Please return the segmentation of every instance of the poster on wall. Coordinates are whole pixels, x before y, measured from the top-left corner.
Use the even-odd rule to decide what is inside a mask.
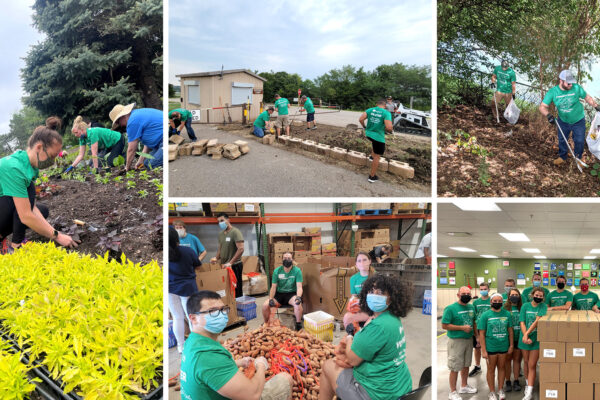
[[[449,279],[449,284],[451,285],[455,285],[456,283],[456,278],[452,277],[450,278]]]
[[[554,278],[552,277],[556,278],[558,275],[557,276],[557,272],[555,269],[554,271],[550,271],[550,278]]]
[[[566,275],[568,278],[572,278],[573,276],[573,272],[569,271],[566,273]]]
[[[542,282],[543,286],[548,286],[549,282],[549,279],[547,278],[543,278]]]
[[[598,275],[598,271],[591,271],[591,277],[597,277]]]
[[[447,285],[448,283],[448,279],[446,278],[440,278],[439,281],[440,285]]]
[[[541,268],[541,264],[539,263],[534,263],[534,271],[539,271]]]
[[[566,282],[567,287],[568,286],[572,286],[573,284],[573,280],[572,278],[568,278]]]
[[[517,278],[520,279],[525,279],[525,274],[519,273],[518,275],[517,273]]]
[[[542,273],[542,277],[544,278],[548,278],[549,276],[549,272],[547,271],[543,271]]]
[[[590,276],[590,271],[584,270],[582,272],[582,277],[587,278],[591,277]]]
[[[574,280],[574,285],[576,286],[580,286],[580,279],[576,278]]]
[[[581,272],[583,271],[578,270],[574,271],[575,273],[575,278],[581,278]]]
[[[597,281],[598,283],[597,279],[591,279],[590,281],[590,285],[593,286],[597,286]]]
[[[455,263],[454,261],[450,261],[448,264],[449,269],[455,269]]]
[[[552,286],[556,286],[556,280],[555,278],[551,278],[550,281],[550,285]]]
[[[447,263],[445,262],[440,262],[439,265],[439,269],[446,269],[447,267]]]
[[[445,277],[447,276],[447,272],[446,270],[443,270],[439,271],[439,276],[441,277]]]
[[[567,270],[573,270],[573,263],[567,263]]]
[[[590,265],[588,264],[583,264],[582,269],[585,270],[590,270]]]
[[[517,279],[517,285],[520,286],[525,286],[527,285],[526,280],[527,279]]]
[[[577,270],[581,270],[582,268],[582,264],[574,264],[574,269]]]
[[[550,268],[551,272],[552,270],[556,270],[557,269],[557,265],[555,263],[551,263]]]
[[[596,271],[597,269],[597,264],[595,263],[591,263],[590,267],[592,271]]]
[[[448,276],[456,276],[456,270],[449,270],[448,272]]]
[[[559,270],[558,272],[558,276],[563,276],[565,275],[565,271],[563,270]]]
[[[549,269],[549,264],[547,263],[543,263],[543,269],[544,271],[548,271]]]
[[[564,270],[565,268],[564,264],[561,264],[558,266],[558,270]]]

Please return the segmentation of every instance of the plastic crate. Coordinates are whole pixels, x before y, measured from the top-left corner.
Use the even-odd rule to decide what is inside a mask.
[[[432,303],[432,295],[431,290],[425,290],[423,299],[423,303],[422,314],[429,315],[431,315]]]
[[[245,296],[246,295],[236,298],[236,307],[239,315],[243,317],[248,321],[253,319],[257,317],[256,310],[257,308],[255,300],[257,300],[253,297]]]
[[[333,316],[322,311],[318,311],[304,315],[304,328],[307,332],[320,339],[326,341],[333,341],[333,336],[334,318]]]

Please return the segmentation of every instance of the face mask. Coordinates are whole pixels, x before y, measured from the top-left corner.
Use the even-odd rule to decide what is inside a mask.
[[[586,290],[587,292],[589,287],[586,283],[585,285],[581,285],[581,290],[585,292]]]
[[[518,304],[520,297],[521,296],[515,295],[511,296],[510,295],[510,300],[512,304]]]
[[[491,307],[496,310],[498,310],[502,308],[502,303],[491,303]]]
[[[565,283],[564,282],[561,282],[557,283],[558,290],[559,289],[563,289],[565,287]]]
[[[292,266],[293,265],[293,261],[288,259],[284,259],[283,262],[283,266],[286,268],[288,268]]]
[[[486,297],[488,294],[489,293],[488,290],[480,290],[480,292],[481,296]]]
[[[508,293],[514,288],[511,286],[505,286],[505,288],[504,288],[506,293]]]
[[[541,285],[541,281],[534,280],[533,283],[533,287],[539,287]]]
[[[367,294],[367,304],[369,308],[370,309],[375,312],[381,312],[388,308],[387,301],[387,296],[374,294]]]
[[[179,237],[181,238],[185,236],[185,230],[181,229],[176,229],[177,232]]]
[[[35,156],[37,156],[37,161],[38,165],[37,168],[40,169],[44,169],[49,167],[53,165],[54,163],[54,159],[49,157],[49,156],[45,149],[44,151],[47,157],[47,159],[43,161],[40,161],[39,157],[39,153]]]
[[[461,302],[467,304],[465,303],[469,303],[471,299],[472,298],[470,294],[464,294],[460,296],[460,298]]]
[[[206,324],[203,328],[207,331],[214,334],[219,334],[223,331],[226,326],[228,322],[228,315],[224,315],[221,311],[217,317],[213,317],[208,314],[204,314]]]
[[[225,230],[227,227],[227,223],[225,221],[221,221],[220,223],[219,221],[219,227],[222,229],[220,230]]]
[[[533,299],[534,301],[535,302],[539,304],[540,303],[543,301],[543,298],[534,297]]]

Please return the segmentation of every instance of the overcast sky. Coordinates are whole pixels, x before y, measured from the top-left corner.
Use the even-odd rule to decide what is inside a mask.
[[[0,17],[0,50],[0,104],[0,134],[8,133],[9,127],[9,122],[12,114],[22,108],[21,99],[24,94],[22,90],[22,82],[20,76],[20,70],[25,64],[23,60],[27,53],[30,46],[42,40],[43,36],[38,31],[32,27],[32,11],[31,6],[35,0],[3,1]]]
[[[300,74],[303,79],[313,79],[333,69],[349,64],[371,70],[379,65],[399,62],[409,65],[431,65],[432,36],[434,27],[431,2],[411,0],[377,1],[370,0],[358,1],[340,0],[336,1],[304,0],[300,1],[264,0],[256,2],[237,0],[229,0],[225,8],[223,0],[169,0],[170,55],[169,68],[169,83],[178,84],[177,74],[220,70],[222,65],[227,69],[245,68],[254,71],[283,71]]]

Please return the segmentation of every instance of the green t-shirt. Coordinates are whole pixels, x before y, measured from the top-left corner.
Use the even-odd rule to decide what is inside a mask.
[[[279,98],[274,104],[274,105],[277,109],[278,113],[278,115],[288,115],[289,111],[288,112],[289,101],[285,98]]]
[[[363,277],[360,273],[360,272],[357,273],[351,276],[350,281],[350,293],[356,295],[360,294],[361,289],[363,284],[369,277],[368,275]]]
[[[304,107],[307,113],[314,113],[315,111],[315,109],[312,101],[308,96],[304,104]]]
[[[406,342],[401,320],[386,310],[358,332],[355,336],[351,348],[356,355],[364,360],[359,366],[353,368],[354,377],[364,388],[372,400],[383,400],[396,399],[412,390],[412,382],[409,370],[405,362],[406,354]]]
[[[600,300],[597,294],[593,292],[589,292],[585,295],[580,292],[573,296],[573,300],[572,307],[573,310],[591,310],[593,306]]]
[[[517,306],[513,305],[511,305],[511,324],[513,328],[514,332],[514,339],[517,341],[521,332],[520,325],[519,317],[520,319],[520,311]]]
[[[533,300],[530,298],[530,294],[533,289],[533,287],[532,286],[524,289],[522,293],[522,300],[523,304],[531,302]],[[541,287],[544,293],[544,299],[546,299],[547,298],[549,294],[549,290],[545,287]]]
[[[385,143],[385,121],[392,121],[391,113],[385,109],[380,107],[373,107],[365,111],[367,115],[366,136],[379,142]]]
[[[473,327],[475,320],[475,309],[473,304],[469,304],[463,305],[458,302],[455,302],[444,309],[442,320],[442,324],[463,325],[469,325]],[[449,330],[447,333],[448,337],[453,339],[460,338],[464,338],[468,339],[472,337],[474,333],[472,329],[471,332],[467,333],[461,330]]]
[[[0,158],[0,196],[7,196],[21,198],[28,198],[28,188],[33,180],[37,178],[39,174],[39,170],[31,165],[29,159],[27,152],[23,150],[19,150],[14,153],[6,157]]]
[[[553,101],[557,109],[560,120],[572,125],[585,117],[584,108],[579,99],[584,99],[587,95],[584,89],[579,84],[573,84],[571,88],[567,91],[561,90],[558,85],[550,89],[546,94],[543,100],[543,104],[550,105]]]
[[[98,149],[109,149],[113,147],[121,138],[121,133],[106,128],[96,127],[88,128],[85,137],[80,137],[79,142],[80,146],[92,145],[98,142]]]
[[[258,116],[253,125],[263,129],[265,128],[266,124],[270,119],[270,115],[267,110],[265,110]]]
[[[229,232],[222,231],[218,233],[218,242],[220,250],[220,259],[223,264],[228,263],[237,251],[236,242],[245,241],[242,234],[237,228],[233,227]],[[241,258],[236,261],[236,262],[240,262]]]
[[[546,298],[545,303],[550,307],[556,307],[565,305],[568,302],[573,302],[573,295],[570,291],[565,289],[561,293],[557,290],[552,291]]]
[[[519,322],[524,322],[527,330],[535,321],[537,316],[542,316],[546,315],[547,311],[547,305],[543,303],[538,304],[535,308],[530,302],[523,304],[520,313],[519,318]],[[537,327],[527,336],[534,342],[530,345],[522,342],[522,335],[520,335],[519,346],[520,349],[529,350],[535,350],[539,349],[539,343],[537,340]]]
[[[483,313],[479,319],[477,326],[478,330],[485,330],[485,338],[486,350],[489,352],[506,352],[510,344],[509,340],[510,338],[508,328],[512,328],[512,322],[511,313],[502,307],[498,313],[491,309]]]
[[[515,72],[512,68],[508,68],[505,72],[500,65],[495,67],[493,73],[497,78],[496,83],[497,81],[497,88],[498,92],[503,93],[512,93],[512,82],[516,82],[516,76]]]
[[[179,109],[175,109],[169,112],[169,119],[172,118],[172,114],[175,112],[179,112],[181,116],[181,122],[184,122],[188,120],[188,119],[192,119],[192,115],[191,111],[181,108],[177,108]]]
[[[482,299],[481,297],[473,301],[473,306],[475,307],[476,317],[475,316],[477,322],[478,321],[482,314],[487,311],[490,310],[491,306],[490,301],[491,301],[491,297],[487,296],[489,297],[486,299]],[[478,329],[480,329],[479,327],[478,325]]]
[[[199,399],[220,400],[227,399],[216,392],[229,382],[238,371],[238,369],[232,356],[220,343],[202,335],[192,332],[189,336],[185,343],[181,359],[180,379],[181,395],[181,399]]]
[[[286,273],[283,266],[280,266],[274,270],[272,278],[272,283],[277,285],[277,292],[284,293],[297,293],[297,283],[302,283],[303,281],[302,273],[299,267],[293,266],[290,271]]]

